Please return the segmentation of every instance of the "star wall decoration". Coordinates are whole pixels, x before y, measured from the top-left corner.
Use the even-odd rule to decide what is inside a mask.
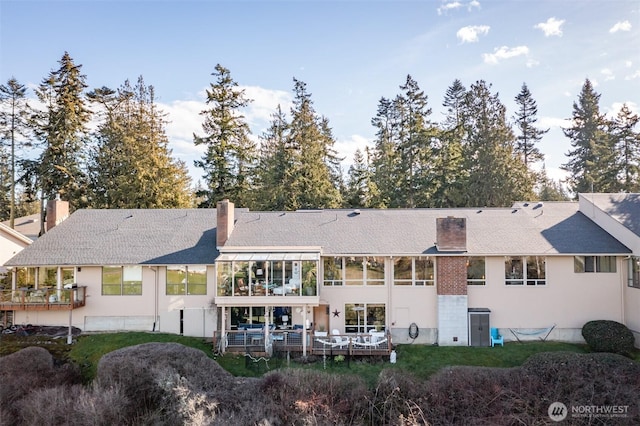
[[[333,311],[333,317],[339,317],[340,311],[338,311],[337,309]]]

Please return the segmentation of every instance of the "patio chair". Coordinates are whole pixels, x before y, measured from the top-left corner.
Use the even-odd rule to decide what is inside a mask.
[[[503,338],[504,337],[499,334],[499,329],[497,328],[491,328],[490,330],[490,334],[491,346],[494,347],[495,345],[499,345],[504,346]]]
[[[341,348],[348,345],[350,340],[349,337],[343,336],[342,337],[339,331],[340,330],[334,329],[333,328],[332,333],[334,344],[336,346],[337,346]]]

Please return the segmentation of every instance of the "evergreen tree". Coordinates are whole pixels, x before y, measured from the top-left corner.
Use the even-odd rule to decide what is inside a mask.
[[[528,168],[535,162],[544,160],[544,156],[536,145],[550,129],[542,130],[536,127],[538,109],[537,104],[529,90],[526,84],[523,83],[520,93],[515,98],[518,109],[515,116],[515,124],[519,131],[519,135],[516,137],[515,152],[522,157],[524,163]]]
[[[291,187],[295,162],[292,149],[289,145],[289,125],[279,104],[276,111],[272,116],[272,120],[270,126],[260,138],[261,142],[258,163],[256,170],[256,179],[252,207],[261,210],[291,210],[293,206]]]
[[[252,101],[244,97],[244,90],[239,90],[228,69],[217,63],[213,75],[216,79],[216,83],[211,83],[207,93],[207,104],[211,107],[201,113],[205,118],[202,126],[206,136],[201,137],[194,134],[194,144],[206,146],[206,152],[202,159],[194,162],[196,166],[203,169],[207,188],[204,192],[198,193],[198,197],[205,197],[205,201],[198,207],[215,207],[217,201],[227,198],[232,200],[239,206],[243,206],[250,202],[250,190],[253,180],[254,165],[256,160],[256,147],[249,137],[250,130],[241,111]]]
[[[9,227],[14,228],[16,213],[16,164],[22,157],[16,154],[16,149],[23,153],[23,148],[31,147],[31,128],[29,120],[33,112],[26,99],[27,89],[13,77],[8,80],[6,85],[0,85],[0,156],[2,160],[0,168],[0,197],[6,202],[2,205],[8,207]],[[6,217],[3,211],[0,217]],[[8,197],[6,190],[8,186]]]
[[[564,189],[560,182],[554,180],[549,178],[546,172],[546,168],[543,166],[539,179],[539,183],[537,191],[537,196],[538,200],[543,201],[569,201],[570,198]]]
[[[533,178],[527,168],[514,150],[514,135],[506,120],[506,110],[496,94],[491,94],[489,85],[483,81],[477,81],[468,91],[465,98],[465,106],[464,119],[467,137],[464,148],[465,152],[466,167],[469,172],[469,182],[466,189],[467,206],[487,206],[492,207],[509,206],[516,200],[530,199],[533,195]]]
[[[379,102],[376,115],[371,122],[373,126],[377,129],[376,134],[375,145],[371,154],[372,181],[378,190],[377,194],[373,195],[372,203],[381,207],[397,207],[394,194],[399,186],[400,182],[396,174],[399,160],[395,147],[397,124],[397,112],[389,99],[381,98]]]
[[[104,119],[96,133],[96,144],[93,149],[89,168],[91,179],[92,197],[92,206],[96,208],[183,208],[192,206],[192,195],[189,188],[190,180],[185,164],[172,158],[164,128],[166,121],[162,113],[156,106],[153,86],[147,86],[141,76],[134,88],[127,80],[117,91],[106,88],[97,89],[89,93],[89,98],[101,107]]]
[[[348,177],[345,195],[345,207],[352,208],[375,208],[380,207],[373,204],[377,194],[377,189],[371,178],[371,169],[369,163],[370,152],[367,146],[364,153],[358,148],[354,154],[353,164],[349,168],[348,173]]]
[[[311,94],[307,92],[305,83],[294,78],[294,98],[291,113],[290,131],[288,135],[288,145],[292,151],[294,159],[294,165],[292,170],[291,203],[290,208],[295,209],[324,208],[338,208],[342,203],[340,192],[340,182],[336,182],[335,171],[332,167],[334,163],[332,156],[334,141],[328,129],[328,123],[318,117],[314,109]]]
[[[631,111],[627,104],[624,104],[611,124],[611,129],[616,145],[615,152],[619,153],[618,164],[620,186],[620,190],[627,193],[640,192],[640,132],[635,129],[640,120],[639,116]]]
[[[615,160],[614,141],[608,132],[607,121],[604,115],[600,113],[599,106],[600,94],[596,93],[590,81],[587,78],[578,97],[578,101],[573,103],[572,126],[563,130],[565,136],[571,140],[572,149],[566,154],[570,160],[561,167],[570,173],[569,180],[570,188],[575,194],[595,191],[602,192],[615,191]],[[614,182],[611,181],[613,175]]]
[[[463,123],[464,106],[466,89],[459,79],[455,79],[451,86],[447,88],[442,106],[446,107],[446,115],[443,124],[444,129],[451,130],[459,128]]]
[[[66,51],[59,62],[59,69],[52,71],[35,92],[39,99],[45,106],[45,111],[38,113],[36,134],[44,143],[44,149],[39,160],[38,180],[45,199],[54,199],[58,195],[69,201],[71,210],[86,205],[86,177],[83,171],[83,156],[88,123],[91,117],[91,111],[86,107],[83,92],[86,87],[86,77],[81,74],[81,65],[77,65]]]

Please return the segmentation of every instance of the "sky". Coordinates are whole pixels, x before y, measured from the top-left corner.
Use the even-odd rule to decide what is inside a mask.
[[[59,0],[0,0],[0,84],[12,77],[33,89],[54,69],[67,51],[86,77],[89,90],[105,86],[116,89],[129,79],[133,84],[139,76],[155,88],[156,99],[169,120],[166,129],[173,155],[185,162],[195,184],[203,173],[192,164],[205,152],[193,144],[193,134],[203,135],[201,111],[205,110],[206,89],[215,82],[214,67],[221,63],[253,102],[244,112],[255,140],[265,131],[278,104],[288,113],[291,104],[294,78],[305,82],[317,113],[328,118],[346,172],[356,150],[373,145],[375,129],[371,124],[381,98],[394,98],[410,74],[428,97],[432,121],[439,122],[444,119],[443,96],[456,78],[467,88],[483,79],[506,107],[509,120],[516,114],[515,98],[526,83],[538,105],[538,127],[551,129],[539,144],[548,174],[557,180],[564,176],[561,166],[567,162],[570,140],[563,135],[585,79],[591,80],[600,96],[600,111],[614,116],[624,102],[640,114],[640,2],[636,0],[511,0],[345,1],[265,0],[261,1]]]

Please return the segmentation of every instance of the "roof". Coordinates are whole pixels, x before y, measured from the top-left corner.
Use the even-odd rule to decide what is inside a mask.
[[[0,233],[3,233],[17,240],[22,242],[25,246],[31,244],[32,240],[14,229],[11,228],[3,223],[0,223]]]
[[[636,193],[629,194],[621,193],[595,193],[593,194],[583,194],[584,197],[589,200],[598,208],[607,214],[635,234],[640,237],[640,194]]]
[[[216,209],[124,209],[102,210],[77,210],[70,217],[42,236],[7,262],[6,266],[71,265],[190,264],[213,264],[218,254],[216,247]]]
[[[466,219],[467,247],[465,254],[476,255],[543,255],[566,254],[628,254],[630,250],[578,211],[578,202],[558,202],[554,203],[519,203],[511,208],[405,209],[369,210],[329,210],[282,212],[246,212],[236,215],[236,222],[234,230],[222,251],[242,250],[251,247],[285,247],[320,246],[324,254],[375,254],[384,255],[443,254],[436,249],[436,219],[451,216]]]
[[[483,256],[497,255],[628,254],[630,250],[578,211],[578,203],[572,202],[552,203],[519,203],[510,208],[347,210],[329,210],[282,212],[252,212],[245,209],[236,209],[234,230],[222,251],[228,252],[253,250],[257,252],[282,251],[307,251],[311,248],[320,249],[327,255],[395,255],[444,254],[436,249],[436,219],[450,216],[466,219],[467,249],[463,254]],[[158,265],[181,264],[213,264],[219,254],[216,248],[216,209],[124,209],[120,210],[79,210],[8,261],[6,266],[87,265],[118,265],[139,264]]]
[[[36,240],[40,232],[40,213],[34,214],[17,218],[14,219],[14,230],[27,237],[31,240]],[[10,221],[8,220],[1,223],[5,224],[3,225],[9,226]]]

